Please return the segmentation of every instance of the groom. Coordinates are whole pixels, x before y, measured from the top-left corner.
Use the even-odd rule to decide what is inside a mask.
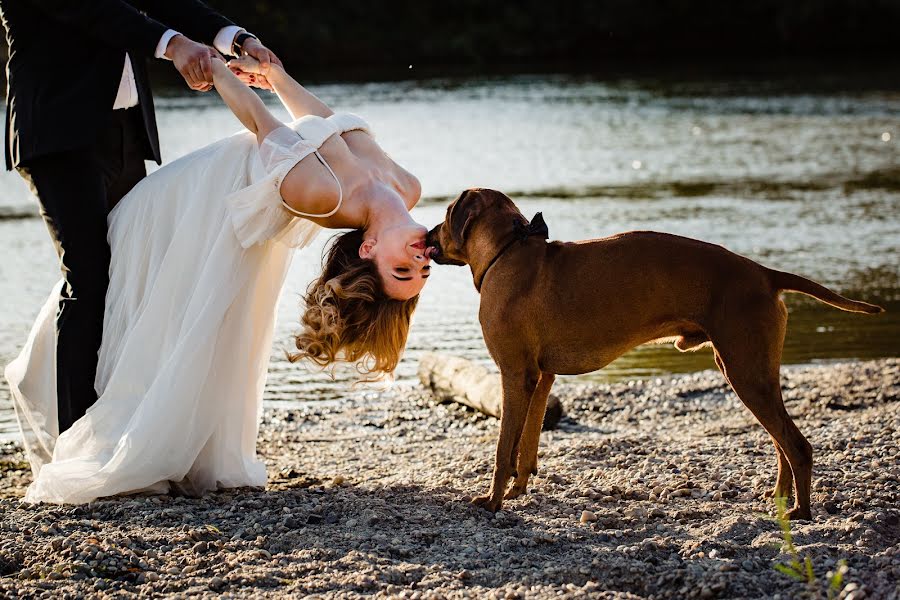
[[[40,202],[41,213],[56,247],[65,280],[57,317],[57,381],[59,433],[67,429],[97,400],[94,383],[102,331],[110,252],[107,242],[107,214],[130,189],[146,175],[144,159],[161,160],[152,96],[145,64],[146,58],[169,59],[193,90],[206,91],[212,88],[211,61],[220,58],[208,43],[224,54],[249,54],[264,63],[280,62],[258,39],[197,0],[0,0],[0,15],[6,28],[9,48],[6,130],[6,168],[18,170]]]

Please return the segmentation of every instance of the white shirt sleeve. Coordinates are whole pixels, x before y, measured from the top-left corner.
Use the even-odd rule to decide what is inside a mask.
[[[239,33],[245,30],[237,26],[233,25],[221,28],[214,39],[213,45],[218,51],[227,56],[232,55],[232,46],[234,39],[238,33]]]
[[[167,47],[172,38],[180,34],[176,30],[168,29],[162,35],[156,47],[154,56],[159,59],[169,59],[165,55]]]

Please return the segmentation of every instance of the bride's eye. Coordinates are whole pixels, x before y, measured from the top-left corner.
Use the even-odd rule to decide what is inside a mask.
[[[408,273],[409,271],[410,270],[406,267],[399,267],[395,268],[395,271],[399,273]]]

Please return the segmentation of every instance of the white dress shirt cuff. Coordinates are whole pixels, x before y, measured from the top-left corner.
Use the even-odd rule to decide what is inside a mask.
[[[180,34],[176,30],[168,29],[162,35],[158,43],[154,54],[157,59],[169,59],[165,55],[168,45],[172,38]]]
[[[214,39],[213,45],[218,51],[227,56],[231,56],[233,41],[238,33],[244,31],[243,28],[233,25],[224,27],[219,31]]]

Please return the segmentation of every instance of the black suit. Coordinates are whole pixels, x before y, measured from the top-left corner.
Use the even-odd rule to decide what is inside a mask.
[[[106,239],[106,220],[109,210],[146,174],[144,158],[161,162],[155,117],[145,59],[153,56],[160,38],[169,27],[196,41],[211,44],[218,30],[233,23],[196,0],[0,0],[0,12],[6,28],[9,47],[6,140],[6,167],[18,169],[40,201],[41,211],[56,245],[65,282],[57,322],[57,380],[60,432],[64,431],[96,401],[94,381],[102,331],[105,296],[108,284],[109,248]],[[136,108],[112,110],[127,54],[131,57],[139,103]]]

